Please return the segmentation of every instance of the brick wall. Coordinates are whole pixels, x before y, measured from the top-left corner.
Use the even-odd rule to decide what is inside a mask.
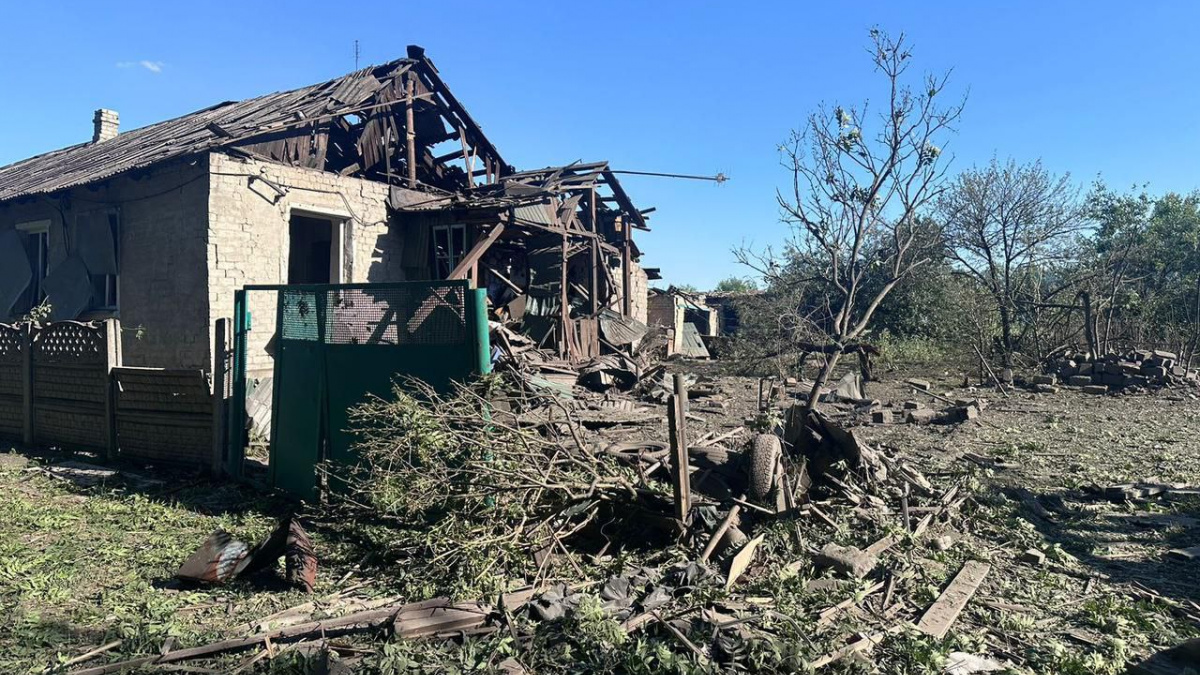
[[[633,262],[631,272],[631,309],[634,318],[643,323],[647,323],[649,303],[648,293],[649,287],[647,274],[639,264]]]
[[[232,315],[234,290],[248,284],[281,284],[287,282],[289,223],[292,212],[344,219],[344,281],[352,283],[402,281],[401,243],[388,226],[387,185],[310,169],[295,168],[210,154],[207,256],[211,280],[209,288],[210,321]],[[248,372],[264,375],[272,365],[266,349],[274,328],[276,294],[259,292],[250,294],[252,328],[248,345]]]
[[[631,310],[633,318],[647,324],[649,317],[648,276],[638,263],[632,262],[630,271],[631,289]],[[623,277],[619,261],[611,270],[612,277],[616,285],[615,293],[610,306],[619,312],[623,306]]]
[[[208,276],[204,253],[207,217],[207,166],[203,159],[192,162],[179,162],[156,167],[137,177],[117,177],[97,185],[70,190],[64,195],[0,204],[0,231],[25,221],[50,220],[50,270],[68,256],[68,226],[78,213],[118,208],[121,222],[118,245],[119,286],[120,300],[117,314],[124,326],[122,349],[125,362],[134,365],[156,365],[164,363],[182,367],[203,367],[208,362],[207,293]],[[93,312],[79,318],[87,320],[111,317],[113,312]]]

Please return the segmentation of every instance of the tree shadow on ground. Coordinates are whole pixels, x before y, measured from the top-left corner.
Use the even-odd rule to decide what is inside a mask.
[[[1130,513],[1121,509],[1121,505],[1108,502],[1102,495],[1079,490],[1038,495],[1025,488],[1005,488],[1005,494],[1018,503],[1021,514],[1050,544],[1056,544],[1079,561],[1080,565],[1108,578],[1114,583],[1134,583],[1178,602],[1200,602],[1200,584],[1196,581],[1200,570],[1200,560],[1177,559],[1168,555],[1169,550],[1195,545],[1200,537],[1200,501],[1194,498],[1158,500],[1158,504],[1171,510],[1163,512]],[[1120,549],[1123,544],[1143,548],[1128,554],[1101,552],[1106,545]],[[1111,509],[1095,509],[1098,504],[1110,504]]]
[[[151,502],[208,516],[255,516],[277,520],[296,515],[321,545],[319,563],[325,576],[337,579],[357,565],[360,575],[366,575],[374,566],[387,563],[380,554],[378,542],[366,533],[365,523],[342,517],[337,509],[326,505],[307,504],[266,486],[226,479],[215,480],[197,468],[146,465],[122,461],[110,462],[96,453],[12,447],[15,452],[0,453],[6,470],[42,471],[57,478],[56,483],[67,492],[82,498],[112,498],[139,497]],[[258,590],[271,590],[276,587],[269,575],[248,580]],[[70,472],[52,473],[62,466],[86,466],[79,476]],[[158,580],[155,585],[164,588],[183,587],[170,577]],[[202,537],[194,543],[198,549],[203,543]],[[259,542],[247,541],[252,546]]]
[[[35,664],[40,667],[48,669],[58,664],[46,655],[57,653],[63,654],[68,657],[91,650],[117,638],[104,629],[93,627],[81,627],[65,621],[46,619],[17,610],[3,613],[3,619],[0,624],[0,667],[5,667],[6,663],[15,667],[18,662],[27,667],[35,659],[46,659]],[[57,670],[46,670],[51,673],[64,672]]]

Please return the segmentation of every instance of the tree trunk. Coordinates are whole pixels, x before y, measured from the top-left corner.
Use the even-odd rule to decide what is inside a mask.
[[[1000,308],[1000,315],[1002,326],[1002,336],[1003,366],[1009,369],[1012,365],[1013,344],[1012,341],[1012,323],[1011,310],[1006,299],[1001,301]]]
[[[1184,370],[1190,370],[1195,352],[1198,340],[1200,340],[1200,275],[1197,276],[1195,293],[1196,301],[1194,312],[1192,334],[1190,342],[1188,346],[1186,359],[1184,365]]]
[[[826,359],[810,392],[804,409],[806,413],[817,408],[818,403],[821,390],[828,381],[843,351],[843,347],[839,344],[834,351],[826,355]]]
[[[1093,359],[1099,356],[1096,336],[1095,325],[1093,322],[1093,318],[1090,294],[1086,291],[1081,291],[1079,295],[1083,306],[1085,333],[1088,345],[1089,357]]]

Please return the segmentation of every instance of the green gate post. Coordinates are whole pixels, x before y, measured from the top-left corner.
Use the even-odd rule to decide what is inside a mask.
[[[468,289],[467,299],[468,309],[471,319],[468,324],[473,324],[478,372],[482,375],[489,374],[492,370],[491,360],[490,333],[487,312],[487,300],[486,289],[482,288]]]

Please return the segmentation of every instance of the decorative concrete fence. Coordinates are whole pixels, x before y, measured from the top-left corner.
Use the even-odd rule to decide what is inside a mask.
[[[226,436],[223,424],[224,391],[215,395],[210,376],[202,370],[123,367],[121,362],[119,321],[112,319],[96,323],[64,322],[10,325],[0,324],[0,437],[30,446],[99,451],[107,456],[159,464],[212,466],[219,469]],[[217,333],[222,337],[223,323]]]

